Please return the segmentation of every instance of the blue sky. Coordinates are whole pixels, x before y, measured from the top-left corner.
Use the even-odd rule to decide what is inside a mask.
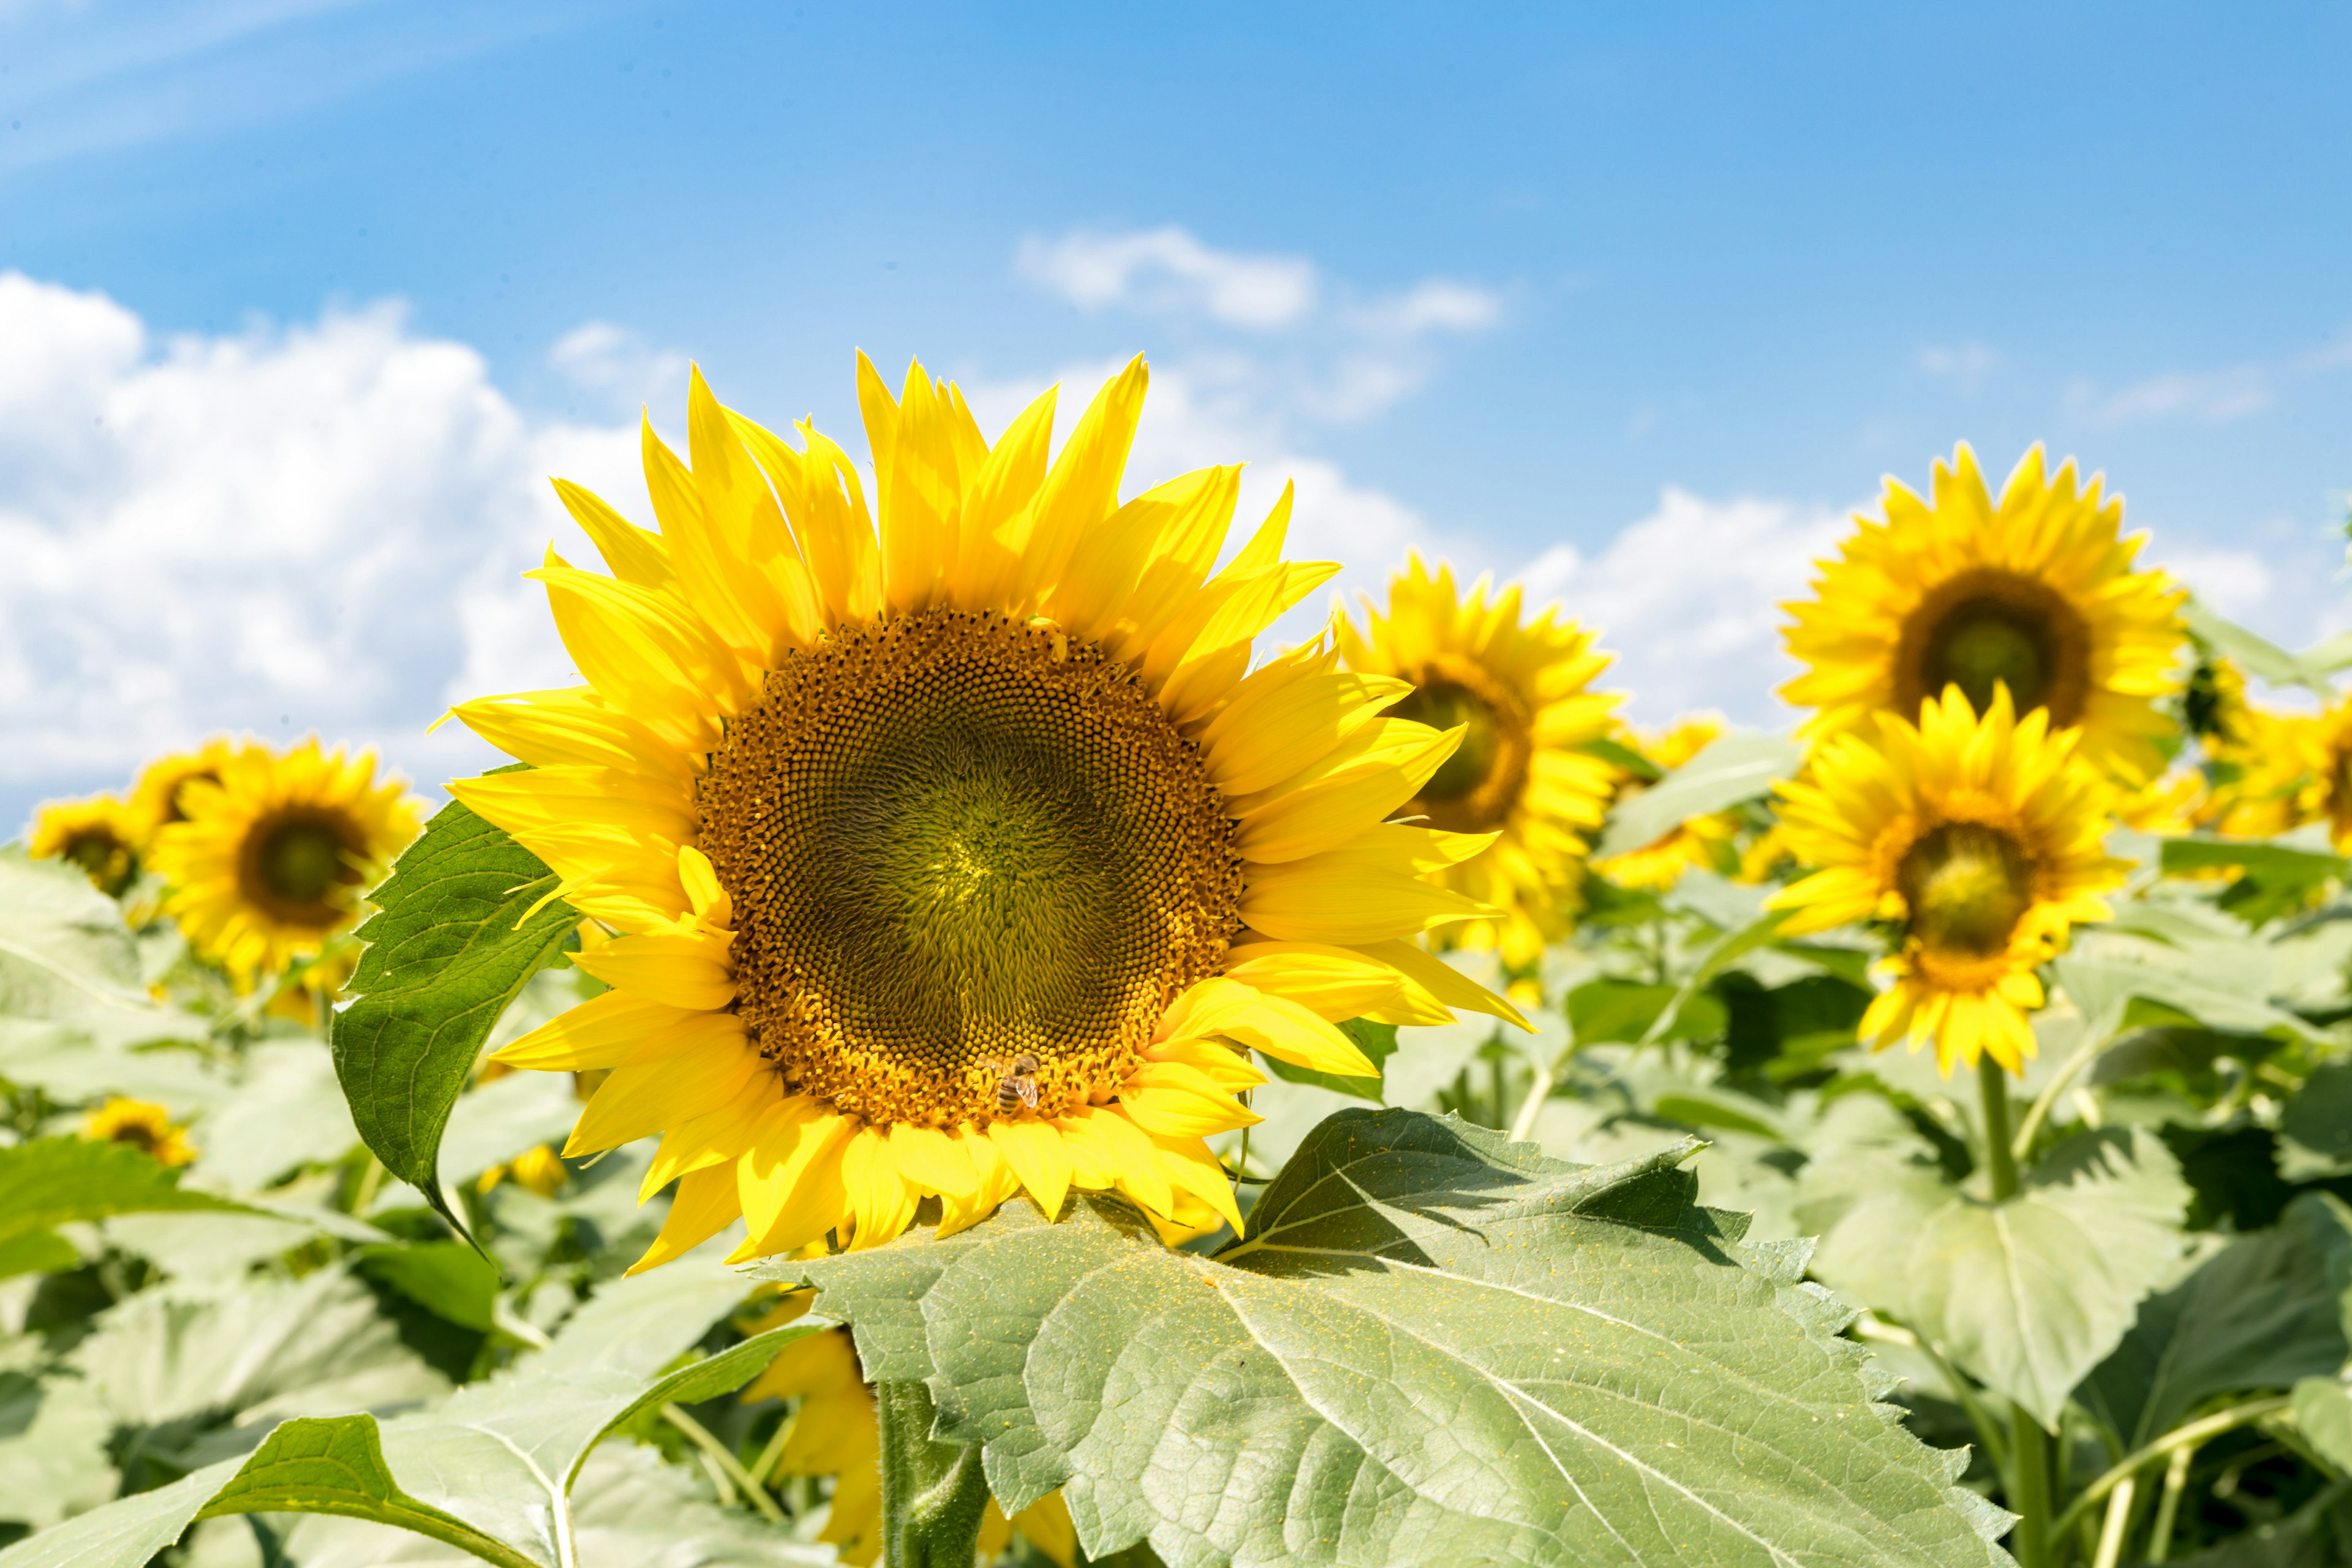
[[[2035,438],[2105,472],[2165,558],[2230,611],[2288,644],[2347,623],[2338,522],[2352,477],[2352,127],[2342,77],[2352,22],[2344,6],[1775,7],[904,7],[267,3],[195,5],[0,0],[0,273],[21,274],[0,356],[1,545],[35,565],[0,608],[0,806],[111,781],[141,750],[222,726],[378,742],[424,783],[474,759],[415,731],[468,682],[542,672],[551,656],[507,584],[558,525],[521,473],[561,458],[622,487],[625,426],[640,396],[674,426],[689,357],[730,401],[773,422],[803,413],[857,443],[849,352],[863,346],[895,376],[913,352],[1000,410],[1044,382],[1148,352],[1157,378],[1144,452],[1168,470],[1234,456],[1301,473],[1302,530],[1369,585],[1408,542],[1532,582],[1611,629],[1642,717],[1704,704],[1770,723],[1773,614],[1843,512],[1966,437],[2000,472]]]

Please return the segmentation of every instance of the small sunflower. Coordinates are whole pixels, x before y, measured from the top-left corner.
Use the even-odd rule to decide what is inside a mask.
[[[228,969],[242,988],[320,950],[328,937],[354,921],[360,892],[375,882],[419,828],[418,810],[397,778],[376,783],[373,753],[326,753],[313,737],[281,755],[253,744],[223,758],[217,781],[192,777],[176,793],[187,818],[158,829],[152,859],[156,869],[173,885],[163,911],[177,919],[194,951]]]
[[[91,1111],[84,1121],[84,1138],[134,1146],[167,1166],[186,1165],[196,1154],[184,1137],[184,1129],[173,1123],[168,1110],[157,1104],[117,1096]]]
[[[543,1197],[552,1197],[570,1178],[569,1169],[551,1149],[541,1143],[527,1150],[509,1163],[492,1166],[478,1178],[477,1191],[488,1194],[510,1177],[519,1185]]]
[[[1959,445],[1950,467],[1937,461],[1930,500],[1887,479],[1882,522],[1862,518],[1836,560],[1822,563],[1813,600],[1782,606],[1797,617],[1786,635],[1790,653],[1812,668],[1780,689],[1789,701],[1818,710],[1801,732],[1812,740],[1866,729],[1874,713],[1908,715],[1954,684],[1978,710],[1989,710],[1995,686],[2005,685],[2020,712],[2047,711],[2052,729],[2081,728],[2084,756],[2134,784],[2160,773],[2171,724],[2157,703],[2177,689],[2182,594],[2161,571],[2132,569],[2146,535],[2120,536],[2122,500],[2102,496],[2099,478],[2080,486],[2071,459],[2046,479],[2042,447],[2030,448],[1993,502],[1969,447]]]
[[[796,1396],[802,1401],[774,1466],[775,1474],[835,1478],[826,1523],[817,1539],[836,1547],[842,1562],[857,1566],[877,1562],[882,1550],[878,1419],[874,1394],[861,1376],[848,1330],[834,1329],[791,1342],[740,1397],[746,1403]],[[1076,1528],[1057,1490],[1008,1520],[992,1498],[987,1505],[978,1542],[977,1561],[990,1563],[1003,1553],[1016,1531],[1061,1568],[1071,1568],[1076,1560]]]
[[[2242,721],[2246,738],[2241,743],[2215,747],[2214,759],[2228,782],[2217,785],[2207,820],[2221,832],[2236,837],[2272,837],[2312,822],[2325,822],[2338,850],[2352,848],[2352,696],[2345,696],[2316,715],[2279,714],[2249,709]]]
[[[1767,907],[1789,911],[1780,931],[1796,936],[1872,918],[1901,922],[1900,950],[1885,965],[1896,983],[1868,1009],[1858,1032],[1878,1049],[1904,1037],[1913,1051],[1933,1037],[1943,1071],[1987,1054],[2016,1072],[2036,1047],[2025,1015],[2044,1000],[2034,969],[2063,948],[2072,924],[2109,918],[2100,894],[2119,885],[2126,866],[2103,854],[2109,788],[2075,757],[2076,733],[2052,733],[2046,709],[2016,718],[2004,686],[1980,720],[1958,689],[1923,705],[1919,727],[1883,713],[1873,734],[1847,733],[1822,745],[1806,778],[1780,784],[1787,839],[1802,863],[1819,868],[1771,896]]]
[[[251,742],[239,742],[224,736],[206,741],[194,752],[168,754],[154,760],[142,768],[132,786],[131,804],[152,831],[189,818],[181,796],[187,784],[199,781],[218,784],[225,763],[241,751],[262,750]]]
[[[1594,648],[1595,635],[1551,606],[1523,623],[1520,589],[1514,584],[1496,595],[1483,577],[1464,598],[1444,564],[1433,575],[1417,553],[1391,580],[1386,614],[1367,599],[1363,626],[1340,617],[1334,626],[1345,665],[1365,679],[1411,684],[1411,692],[1387,709],[1390,715],[1465,732],[1461,745],[1422,785],[1402,814],[1448,832],[1492,836],[1486,850],[1446,870],[1447,885],[1503,912],[1497,919],[1470,922],[1445,934],[1453,942],[1500,946],[1507,963],[1525,968],[1565,929],[1589,837],[1603,821],[1615,775],[1612,764],[1578,748],[1611,734],[1618,696],[1587,689],[1612,657]]]
[[[1592,868],[1623,888],[1662,891],[1669,890],[1687,869],[1697,868],[1719,871],[1737,870],[1741,862],[1732,845],[1742,824],[1736,811],[1723,811],[1689,818],[1642,847],[1594,862]],[[1644,737],[1628,730],[1623,737],[1636,753],[1662,774],[1682,766],[1724,732],[1727,721],[1717,712],[1686,716],[1658,735]],[[1639,776],[1622,773],[1614,803],[1626,801],[1648,787]]]
[[[680,1184],[646,1268],[746,1218],[742,1258],[786,1253],[827,1237],[864,1248],[898,1236],[928,1197],[952,1231],[1024,1189],[1053,1217],[1072,1188],[1121,1192],[1171,1237],[1240,1222],[1228,1179],[1203,1139],[1256,1121],[1236,1096],[1264,1080],[1246,1051],[1359,1077],[1371,1068],[1336,1020],[1439,1021],[1454,1004],[1516,1015],[1412,942],[1428,929],[1490,911],[1433,879],[1487,840],[1389,822],[1464,738],[1382,714],[1402,683],[1345,673],[1319,638],[1251,669],[1252,640],[1336,569],[1280,559],[1291,499],[1213,576],[1236,500],[1237,468],[1203,468],[1120,503],[1117,492],[1145,389],[1139,359],[1102,390],[1049,467],[1050,391],[988,445],[957,390],[914,365],[896,399],[860,356],[860,392],[878,480],[878,531],[848,456],[803,421],[798,447],[719,405],[697,373],[689,381],[690,468],[645,428],[645,466],[659,532],[638,529],[577,486],[557,488],[614,575],[550,561],[537,574],[586,687],[462,703],[457,717],[530,767],[452,784],[451,793],[548,861],[572,906],[621,934],[575,961],[613,988],[498,1053],[515,1067],[606,1070],[564,1152],[579,1156],[660,1132],[644,1192]]]
[[[98,888],[110,895],[120,895],[137,874],[144,826],[139,814],[113,795],[105,794],[85,799],[47,803],[39,807],[26,849],[32,857],[63,858],[80,868]]]

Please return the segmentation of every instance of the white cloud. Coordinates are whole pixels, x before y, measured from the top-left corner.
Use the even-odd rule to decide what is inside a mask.
[[[562,336],[550,349],[547,363],[582,390],[606,398],[626,411],[683,398],[689,369],[688,356],[675,351],[658,349],[635,331],[604,321],[589,321]]]
[[[1933,345],[1921,350],[1916,359],[1919,369],[1927,374],[1954,383],[1964,393],[1974,393],[2001,363],[2000,354],[1980,342],[1969,341],[1949,345]]]
[[[2173,548],[2148,563],[2161,566],[2223,616],[2243,623],[2255,620],[2269,605],[2275,579],[2259,553],[2244,550]]]
[[[1350,312],[1355,321],[1370,331],[1414,335],[1434,331],[1468,331],[1486,330],[1501,320],[1503,299],[1493,291],[1450,280],[1428,279],[1404,293],[1371,302]]]
[[[2066,404],[2070,412],[2094,425],[2115,425],[2172,417],[2185,417],[2213,424],[2230,423],[2263,412],[2273,405],[2276,395],[2274,372],[2263,365],[2244,365],[2213,372],[2164,374],[2103,394],[2088,382],[2077,382],[2067,389]]]
[[[374,742],[427,784],[484,759],[451,727],[427,742],[422,728],[451,697],[567,679],[568,667],[531,586],[517,580],[551,537],[570,555],[586,551],[543,477],[566,472],[641,514],[632,430],[532,422],[489,384],[483,359],[465,344],[413,336],[396,305],[329,313],[313,325],[154,342],[135,315],[107,299],[0,273],[0,553],[11,565],[0,577],[0,791],[12,815],[34,795],[120,780],[143,757],[220,729]]]
[[[1590,558],[1570,544],[1556,545],[1529,563],[1520,574],[1530,606],[1556,598],[1580,620],[1603,629],[1603,645],[1620,656],[1604,684],[1630,692],[1629,716],[1654,724],[1692,709],[1720,708],[1738,721],[1779,728],[1794,716],[1769,692],[1799,668],[1781,649],[1782,601],[1805,595],[1814,561],[1831,552],[1846,525],[1838,513],[1749,497],[1716,502],[1668,486],[1653,513],[1625,528]]]
[[[1297,321],[1315,310],[1320,286],[1317,268],[1304,258],[1236,253],[1210,247],[1183,227],[1170,226],[1111,235],[1078,229],[1051,242],[1034,236],[1022,241],[1015,263],[1021,274],[1089,312],[1111,306],[1157,312],[1196,311],[1229,324],[1255,328],[1280,327]]]

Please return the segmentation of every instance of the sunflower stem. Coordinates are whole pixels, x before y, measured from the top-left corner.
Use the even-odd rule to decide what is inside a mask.
[[[926,1385],[920,1381],[891,1380],[875,1385],[879,1423],[885,1561],[888,1568],[969,1568],[975,1557],[979,1532],[989,1497],[980,1448],[936,1442],[930,1437],[936,1413]]]
[[[2021,1404],[2012,1402],[2011,1425],[2012,1468],[2010,1506],[2021,1517],[2010,1540],[2021,1568],[2051,1568],[2050,1521],[2052,1510],[2051,1436]],[[2007,1070],[1989,1054],[1978,1061],[1987,1169],[1990,1197],[1996,1205],[2013,1199],[2019,1192],[2019,1174],[2011,1141]]]

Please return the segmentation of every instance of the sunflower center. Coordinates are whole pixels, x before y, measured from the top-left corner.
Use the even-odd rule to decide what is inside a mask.
[[[247,836],[241,857],[240,880],[247,898],[289,923],[325,926],[335,923],[344,913],[335,895],[361,879],[352,862],[356,834],[338,815],[292,808],[261,819]]]
[[[1423,723],[1441,731],[1467,726],[1461,744],[1424,785],[1405,814],[1426,816],[1433,826],[1450,831],[1486,832],[1501,825],[1523,793],[1531,752],[1530,733],[1524,705],[1507,687],[1471,662],[1444,656],[1415,677],[1416,689],[1386,710],[1394,717]]]
[[[1957,684],[1980,715],[1988,709],[1998,686],[2006,684],[2018,714],[2046,708],[2054,725],[2066,726],[2080,720],[2088,688],[2088,627],[2080,613],[2053,588],[2038,580],[1999,569],[1979,569],[1958,574],[1932,589],[1906,621],[1897,658],[1896,700],[1906,716],[1916,715],[1920,702]]]
[[[1979,823],[1948,823],[1927,833],[1912,846],[1900,862],[1895,881],[1909,908],[1911,931],[1931,950],[1988,958],[2007,949],[2018,921],[2032,903],[2031,868],[2025,855],[2011,836]]]
[[[67,843],[62,855],[111,891],[119,881],[128,879],[130,848],[110,832],[101,830],[78,835]]]
[[[698,788],[703,847],[735,903],[739,1009],[764,1053],[793,1086],[875,1122],[983,1123],[996,1114],[999,1085],[1023,1055],[1035,1058],[1040,1110],[1047,1115],[1124,1078],[1173,996],[1219,966],[1237,921],[1242,876],[1229,822],[1200,757],[1128,669],[1092,647],[993,616],[933,611],[841,631],[814,650],[788,654],[751,709],[732,721]]]

